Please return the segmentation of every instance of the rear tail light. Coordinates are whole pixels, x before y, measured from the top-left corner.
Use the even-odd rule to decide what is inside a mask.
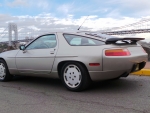
[[[110,50],[105,50],[105,55],[108,56],[130,56],[130,52],[126,49],[112,49]]]

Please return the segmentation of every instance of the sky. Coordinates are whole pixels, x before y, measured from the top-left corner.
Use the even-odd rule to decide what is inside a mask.
[[[8,35],[7,30],[8,23],[12,22],[17,24],[20,38],[21,37],[25,37],[26,35],[30,36],[34,36],[41,33],[48,32],[55,30],[77,30],[78,27],[84,22],[83,27],[82,25],[81,30],[89,30],[96,31],[109,28],[122,26],[134,23],[139,21],[142,19],[149,19],[150,17],[150,0],[96,0],[0,0],[0,37],[4,37],[0,39],[1,40],[6,40]],[[147,41],[150,41],[150,35],[148,34],[139,34],[135,36],[141,37],[145,37]],[[83,21],[87,18],[85,22]]]

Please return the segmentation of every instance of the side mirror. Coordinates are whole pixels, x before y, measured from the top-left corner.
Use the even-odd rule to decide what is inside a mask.
[[[25,45],[20,45],[19,48],[21,50],[25,50]]]

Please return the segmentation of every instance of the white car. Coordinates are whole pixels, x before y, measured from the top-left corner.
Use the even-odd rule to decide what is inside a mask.
[[[147,54],[139,44],[138,45],[136,41],[143,40],[143,38],[119,38],[100,34],[85,32],[75,32],[71,33],[63,32],[55,32],[51,33],[45,34],[38,37],[29,44],[25,46],[24,45],[20,46],[20,50],[15,50],[4,52],[0,54],[0,81],[7,81],[12,79],[13,75],[41,76],[46,77],[56,77],[61,79],[63,83],[66,88],[72,91],[80,91],[85,89],[89,87],[91,81],[105,80],[110,79],[123,77],[127,77],[131,73],[142,69],[145,65],[148,58]]]

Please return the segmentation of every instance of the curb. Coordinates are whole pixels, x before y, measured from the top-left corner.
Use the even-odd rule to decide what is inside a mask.
[[[141,70],[130,74],[136,75],[149,76],[150,76],[150,69],[143,69]]]

